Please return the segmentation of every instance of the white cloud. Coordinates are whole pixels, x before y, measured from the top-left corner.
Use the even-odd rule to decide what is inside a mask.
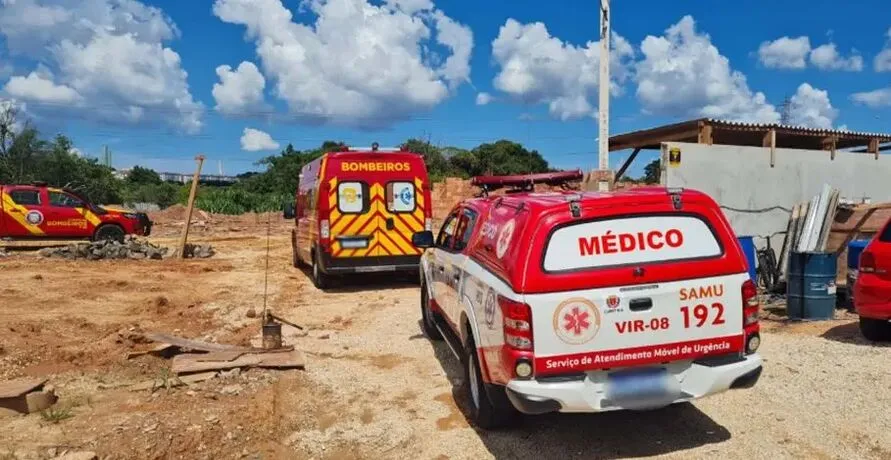
[[[759,60],[766,68],[789,69],[804,69],[807,65],[806,60],[811,48],[809,38],[805,36],[795,38],[783,37],[773,41],[766,41],[761,44],[758,51]]]
[[[274,150],[279,148],[280,144],[273,140],[269,134],[265,132],[251,128],[245,128],[242,136],[240,140],[242,150],[253,152],[265,150]]]
[[[494,98],[493,97],[492,95],[486,92],[481,92],[477,94],[476,99],[476,105],[486,105],[492,102]]]
[[[813,49],[810,53],[810,62],[816,67],[822,70],[861,71],[863,68],[863,57],[857,54],[853,54],[847,58],[840,55],[834,43],[828,43]]]
[[[72,104],[81,100],[81,96],[73,89],[67,86],[61,85],[56,85],[52,80],[51,76],[38,75],[38,72],[33,72],[26,77],[16,76],[11,78],[5,86],[5,90],[10,96],[22,99],[36,101],[45,103],[66,104]]]
[[[0,31],[11,54],[49,66],[56,75],[52,83],[56,87],[71,89],[81,96],[81,102],[66,108],[84,116],[112,122],[167,122],[192,133],[200,129],[203,107],[191,95],[179,55],[162,43],[179,37],[179,32],[172,20],[158,8],[146,5],[136,0],[4,0],[4,7],[0,9]],[[33,101],[32,107],[35,112],[58,113],[59,107],[42,107],[45,98],[34,98],[32,94],[21,99]],[[17,78],[37,84],[32,75]]]
[[[874,67],[876,72],[891,72],[891,29],[890,27],[886,35],[887,39],[885,46],[882,51],[880,51],[874,59]]]
[[[432,108],[445,100],[453,89],[469,78],[469,57],[473,44],[470,30],[447,17],[429,1],[390,0],[387,4],[376,6],[364,0],[309,0],[302,4],[316,18],[313,24],[296,23],[290,11],[278,0],[215,0],[213,11],[222,21],[245,26],[248,38],[255,41],[261,66],[267,78],[275,83],[273,94],[287,103],[291,111],[305,121],[326,122],[362,127],[382,127]]]
[[[593,100],[598,96],[600,43],[590,41],[583,47],[564,42],[558,38],[551,36],[545,25],[540,22],[522,24],[513,19],[509,19],[501,26],[498,36],[492,43],[494,59],[500,69],[494,80],[495,87],[521,101],[530,104],[547,104],[551,115],[562,120],[597,115]],[[630,62],[635,54],[630,44],[617,34],[613,34],[611,42],[610,71],[611,77],[610,92],[616,96],[622,93],[622,84],[630,77]]]
[[[222,65],[216,68],[216,72],[221,82],[213,85],[212,94],[217,104],[216,110],[228,114],[237,114],[263,107],[263,93],[265,86],[265,79],[254,63],[244,61],[234,71],[229,65]]]
[[[838,112],[831,104],[827,91],[814,88],[809,83],[803,83],[798,88],[796,94],[792,96],[790,100],[789,113],[790,115],[789,124],[814,128],[831,129],[838,114]]]
[[[729,60],[712,44],[708,35],[696,33],[694,18],[686,16],[676,24],[667,29],[665,35],[660,37],[648,36],[642,41],[641,48],[644,58],[637,64],[636,77],[638,84],[637,95],[645,113],[676,116],[707,117],[758,122],[777,122],[780,117],[774,107],[768,103],[763,93],[754,93],[749,89],[744,74],[731,69]]]
[[[868,106],[872,108],[891,107],[891,87],[880,89],[867,92],[861,92],[853,94],[851,98],[854,102]]]

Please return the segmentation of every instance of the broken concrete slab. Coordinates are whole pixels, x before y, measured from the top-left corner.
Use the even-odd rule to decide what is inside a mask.
[[[176,374],[185,374],[213,370],[225,370],[237,368],[250,368],[255,367],[279,369],[301,369],[305,367],[305,357],[301,351],[292,350],[286,351],[244,354],[238,358],[212,361],[207,360],[206,356],[189,354],[175,356],[171,368]]]
[[[58,401],[57,397],[52,389],[44,389],[47,379],[43,378],[22,378],[0,383],[0,412],[15,412],[23,414],[28,414],[41,411],[50,407]]]

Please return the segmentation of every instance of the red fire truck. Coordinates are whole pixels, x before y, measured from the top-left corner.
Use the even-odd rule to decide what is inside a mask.
[[[345,148],[341,151],[327,153],[302,168],[293,211],[286,209],[285,217],[295,218],[295,226],[292,230],[293,265],[306,264],[312,266],[312,280],[318,288],[326,288],[330,275],[339,274],[390,271],[417,272],[421,253],[411,242],[413,233],[431,228],[430,184],[422,155],[402,149],[382,149],[376,143],[369,148]]]
[[[123,209],[96,205],[74,191],[60,188],[50,187],[43,183],[35,183],[27,185],[0,185],[0,237],[15,239],[38,239],[42,238],[112,240],[123,241],[126,235],[131,234],[149,236],[152,224],[146,214]]]

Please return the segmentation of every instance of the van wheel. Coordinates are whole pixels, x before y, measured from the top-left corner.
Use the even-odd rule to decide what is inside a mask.
[[[481,370],[475,345],[471,336],[466,347],[464,363],[465,386],[470,408],[470,415],[474,424],[480,428],[487,430],[494,430],[514,425],[520,421],[522,416],[513,406],[508,399],[502,386],[494,385],[486,385],[482,379]]]
[[[421,291],[421,300],[420,304],[421,308],[422,326],[424,334],[426,335],[428,339],[436,341],[441,341],[443,338],[435,324],[434,313],[431,308],[431,303],[427,288],[426,281],[422,280],[420,289]]]
[[[318,251],[314,251],[312,266],[312,280],[315,287],[321,290],[323,290],[327,288],[329,284],[329,278],[326,274],[322,272],[319,253]]]
[[[891,321],[860,317],[859,319],[860,328],[861,332],[866,339],[877,342],[884,341],[891,341]]]
[[[112,224],[105,224],[96,229],[93,236],[93,241],[101,241],[106,240],[111,241],[124,242],[126,234],[120,226]]]

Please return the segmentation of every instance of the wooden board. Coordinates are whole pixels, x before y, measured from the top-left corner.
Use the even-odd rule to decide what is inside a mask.
[[[299,351],[293,351],[257,353],[245,354],[235,359],[229,360],[207,361],[205,356],[192,354],[178,355],[174,357],[171,368],[176,374],[187,374],[199,372],[255,367],[283,369],[294,368],[305,368],[305,359],[303,353]]]
[[[161,333],[147,333],[145,337],[156,342],[178,346],[182,348],[212,352],[225,351],[257,352],[266,350],[225,344],[213,343],[189,339]]]
[[[45,378],[21,378],[0,383],[0,398],[13,398],[18,397],[24,394],[40,388],[49,380]]]

